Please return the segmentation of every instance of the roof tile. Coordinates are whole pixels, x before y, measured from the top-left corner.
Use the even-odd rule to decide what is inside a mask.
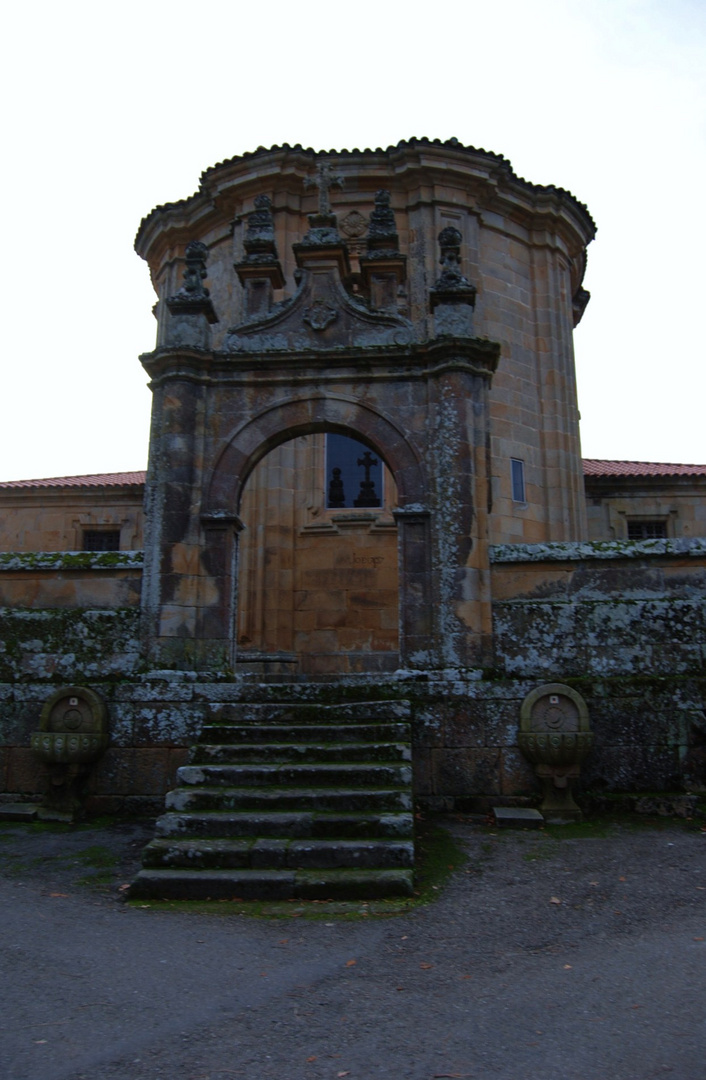
[[[145,471],[70,476],[41,479],[34,479],[0,482],[0,490],[15,489],[82,488],[133,486],[144,484],[146,475]]]
[[[586,477],[610,476],[614,477],[683,476],[706,476],[706,464],[680,464],[598,459],[583,459],[583,470]]]

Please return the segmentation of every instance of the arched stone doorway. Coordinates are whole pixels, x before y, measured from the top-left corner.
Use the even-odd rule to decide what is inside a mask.
[[[378,450],[375,455],[363,444],[339,433],[322,432],[297,436],[270,451],[253,469],[244,485],[239,514],[243,527],[239,535],[236,619],[236,665],[239,672],[321,675],[395,671],[399,662],[399,615],[397,526],[392,512],[397,508],[397,487]]]
[[[374,409],[342,397],[291,400],[264,411],[232,434],[213,471],[202,513],[204,564],[208,568],[227,570],[218,586],[218,600],[202,623],[204,629],[218,626],[234,667],[258,660],[244,654],[274,640],[257,630],[265,615],[264,608],[251,619],[254,635],[238,614],[237,550],[242,542],[245,574],[266,575],[267,567],[256,533],[253,541],[243,539],[248,526],[248,484],[253,482],[254,500],[268,487],[273,511],[278,498],[274,481],[310,469],[310,484],[301,497],[304,505],[300,524],[301,577],[295,581],[292,566],[281,565],[281,583],[299,594],[300,613],[282,614],[283,629],[291,621],[291,658],[269,656],[268,665],[315,674],[394,670],[414,649],[418,658],[429,649],[431,630],[431,568],[428,511],[422,506],[427,485],[425,471],[402,432]],[[338,513],[324,508],[323,441],[328,431],[353,436],[386,462],[389,492],[380,513],[343,509]],[[285,533],[295,528],[296,494],[289,498],[289,520],[283,522]],[[377,560],[382,545],[386,562],[355,565],[354,558]],[[245,609],[263,601],[254,596],[251,581],[249,596],[244,597]],[[330,598],[325,612],[326,594],[345,591],[349,596]],[[341,626],[335,628],[336,615],[332,605],[337,605]],[[381,615],[375,628],[371,610]],[[269,516],[274,523],[280,510]],[[303,595],[318,592],[320,598]],[[336,589],[343,582],[349,587]]]

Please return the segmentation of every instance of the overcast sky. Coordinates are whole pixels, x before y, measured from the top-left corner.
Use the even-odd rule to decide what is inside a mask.
[[[706,3],[698,0],[466,0],[462,3],[379,0],[248,3],[145,0],[117,4],[29,1],[5,7],[1,71],[4,124],[2,295],[4,316],[0,480],[140,469],[146,465],[150,396],[138,355],[154,347],[153,293],[146,267],[131,248],[140,220],[154,205],[193,194],[203,169],[241,152],[286,141],[322,149],[386,146],[411,136],[449,137],[505,155],[522,178],[567,188],[588,207],[598,226],[584,283],[593,296],[575,336],[584,456],[695,463],[706,463],[704,311],[706,247]]]

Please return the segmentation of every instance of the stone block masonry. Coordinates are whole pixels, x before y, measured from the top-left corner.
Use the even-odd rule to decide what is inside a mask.
[[[42,705],[58,683],[82,682],[101,693],[108,706],[111,747],[89,780],[89,805],[95,809],[159,808],[179,766],[204,727],[254,703],[260,711],[270,703],[337,703],[345,712],[346,702],[407,699],[411,707],[415,796],[432,807],[485,809],[494,804],[531,804],[538,796],[536,778],[516,745],[521,704],[528,693],[545,682],[562,681],[571,684],[587,701],[596,746],[584,763],[577,796],[588,790],[599,792],[682,791],[706,793],[706,545],[701,541],[646,541],[642,543],[510,546],[491,551],[495,656],[492,670],[400,671],[386,674],[336,675],[335,683],[286,681],[223,672],[140,671],[139,612],[15,611],[0,614],[4,652],[0,653],[0,725],[4,747],[0,763],[4,801],[39,798],[45,778],[27,748]]]

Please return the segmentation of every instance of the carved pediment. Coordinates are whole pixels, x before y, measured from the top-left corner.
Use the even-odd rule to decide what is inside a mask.
[[[322,261],[312,269],[303,269],[299,289],[293,298],[275,306],[267,316],[245,322],[230,329],[225,342],[227,352],[259,352],[309,350],[327,350],[344,347],[398,345],[410,344],[414,339],[412,323],[395,313],[375,311],[346,291],[342,283],[334,260]]]

